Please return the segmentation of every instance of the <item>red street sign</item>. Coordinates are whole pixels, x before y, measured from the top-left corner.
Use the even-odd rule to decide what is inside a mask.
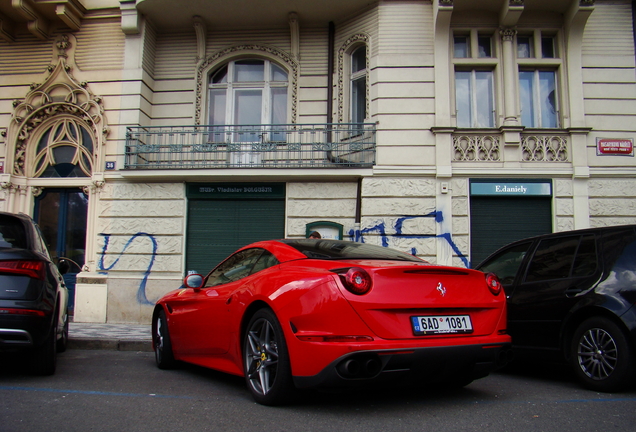
[[[634,152],[634,146],[633,139],[629,138],[630,139],[597,139],[597,155],[620,155],[633,156]]]

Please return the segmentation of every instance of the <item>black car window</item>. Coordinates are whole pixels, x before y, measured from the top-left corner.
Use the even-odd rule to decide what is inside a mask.
[[[636,234],[633,228],[627,228],[622,230],[612,231],[603,234],[603,245],[602,249],[605,263],[608,269],[618,267],[632,271],[636,270],[636,262],[634,250],[635,250]]]
[[[595,273],[598,265],[595,235],[587,235],[582,238],[578,249],[572,270],[572,277],[582,277],[591,275]]]
[[[36,234],[36,239],[34,247],[36,250],[44,255],[49,259],[50,259],[50,254],[48,248],[48,247],[45,242],[44,237],[39,227],[40,226],[35,225]]]
[[[0,248],[16,248],[27,249],[27,235],[24,224],[19,220],[14,217],[2,215],[0,218]]]
[[[233,282],[248,276],[251,272],[254,266],[264,251],[264,249],[256,248],[240,251],[229,257],[212,271],[207,277],[205,287],[211,287],[226,283]]]
[[[279,264],[279,262],[273,254],[268,251],[264,250],[262,254],[254,266],[252,270],[251,275],[265,269],[273,266]]]
[[[573,265],[574,259],[580,240],[581,235],[564,237],[550,238],[541,240],[533,257],[529,266],[525,281],[532,282],[547,280],[567,278],[570,274]]]
[[[282,240],[280,241],[296,249],[310,259],[338,260],[345,259],[367,259],[388,260],[409,261],[421,263],[424,261],[412,255],[389,248],[376,245],[346,241],[323,239],[319,240],[307,239],[298,239],[294,240]]]
[[[526,242],[511,247],[500,252],[478,267],[479,270],[487,273],[491,272],[496,274],[500,280],[502,284],[507,285],[512,284],[520,266],[532,242]]]

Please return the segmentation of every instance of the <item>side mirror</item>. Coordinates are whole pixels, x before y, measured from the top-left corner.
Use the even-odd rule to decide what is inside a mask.
[[[203,276],[199,274],[194,273],[192,274],[188,274],[184,279],[183,286],[186,288],[191,288],[197,290],[201,288],[202,288],[204,279]]]
[[[57,267],[58,267],[58,270],[62,275],[68,273],[70,269],[70,263],[66,260],[63,259],[59,260]]]

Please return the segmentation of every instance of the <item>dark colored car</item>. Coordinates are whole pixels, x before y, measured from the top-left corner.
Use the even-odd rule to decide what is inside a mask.
[[[4,355],[9,352],[19,351],[28,353],[33,372],[44,375],[49,375],[55,373],[57,352],[65,351],[68,339],[68,317],[67,312],[68,294],[61,273],[68,264],[60,264],[60,269],[52,262],[49,252],[38,227],[28,215],[0,212],[0,353]]]
[[[636,263],[636,224],[554,233],[521,240],[499,249],[476,267],[481,271],[494,273],[499,277],[508,298],[508,328],[511,335],[516,358],[527,358],[529,354],[541,354],[542,359],[561,359],[570,363],[577,377],[586,388],[605,392],[620,391],[634,384],[636,377]]]

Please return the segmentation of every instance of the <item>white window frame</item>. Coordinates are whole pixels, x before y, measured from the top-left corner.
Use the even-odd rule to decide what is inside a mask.
[[[563,123],[562,112],[562,106],[564,99],[563,88],[560,84],[563,80],[563,60],[560,55],[564,51],[560,41],[560,33],[555,29],[530,29],[526,31],[519,29],[515,39],[515,51],[518,78],[517,79],[520,120],[521,125],[532,129],[541,128],[560,129]],[[554,121],[555,125],[546,125],[543,118],[543,108],[541,103],[547,96],[540,93],[539,77],[542,72],[549,72],[554,74]],[[534,120],[533,124],[524,124],[524,101],[522,97],[521,72],[533,72],[533,115]],[[531,46],[530,52],[534,56],[518,57],[518,44],[521,37],[529,38]],[[543,50],[543,38],[553,38],[553,57],[544,57]]]
[[[287,92],[287,102],[285,120],[284,124],[289,123],[289,104],[290,90],[289,71],[281,65],[268,59],[251,57],[235,59],[217,67],[210,72],[208,79],[208,114],[207,116],[209,125],[212,113],[210,92],[215,89],[226,89],[225,125],[237,125],[234,112],[237,91],[244,90],[260,90],[262,99],[261,102],[261,115],[260,124],[267,125],[272,124],[272,89],[279,88],[285,88]],[[240,82],[234,81],[235,68],[236,62],[247,61],[260,61],[264,62],[264,80],[260,81]],[[227,67],[227,82],[214,84],[210,82],[212,78],[222,67]],[[272,65],[275,65],[287,74],[287,81],[272,81]]]
[[[349,113],[348,122],[353,123],[363,123],[369,118],[368,108],[369,104],[368,95],[369,78],[368,57],[368,49],[366,44],[357,44],[348,52],[348,71],[349,79],[348,83],[349,87],[348,91],[349,97],[348,96]],[[364,78],[365,83],[364,90],[364,118],[360,119],[357,119],[354,110],[358,105],[355,101],[354,102],[356,82],[362,78]],[[354,53],[360,50],[365,50],[365,67],[353,72],[353,65]]]
[[[500,93],[499,88],[500,79],[499,74],[499,46],[495,29],[455,29],[451,34],[451,57],[454,69],[452,84],[454,97],[452,101],[454,109],[454,117],[456,126],[463,129],[488,128],[497,127],[498,109],[500,102],[498,98]],[[492,77],[491,84],[492,91],[490,95],[492,110],[487,117],[492,122],[487,125],[479,124],[479,106],[476,93],[476,76],[478,72],[490,72]],[[471,95],[469,96],[471,109],[470,116],[471,125],[459,125],[457,96],[457,73],[471,72]],[[458,36],[467,38],[467,55],[463,57],[455,57],[455,40]],[[480,56],[480,38],[488,37],[490,41],[490,57]]]

